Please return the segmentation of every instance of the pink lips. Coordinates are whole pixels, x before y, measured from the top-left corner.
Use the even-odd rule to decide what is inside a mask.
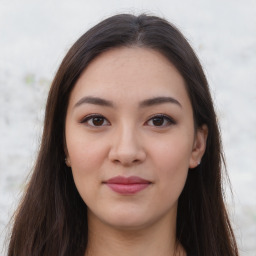
[[[121,194],[134,194],[148,187],[151,183],[150,181],[146,180],[136,176],[125,177],[121,176],[117,176],[110,179],[105,182],[104,183],[114,191]]]

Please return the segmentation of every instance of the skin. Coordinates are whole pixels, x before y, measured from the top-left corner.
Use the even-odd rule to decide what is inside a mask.
[[[175,248],[177,204],[188,174],[189,169],[197,166],[204,153],[207,135],[207,127],[203,126],[195,132],[194,126],[192,106],[185,88],[185,83],[182,77],[173,65],[161,54],[154,50],[136,47],[112,49],[102,54],[92,61],[79,78],[70,96],[66,119],[66,146],[67,164],[71,167],[76,186],[82,198],[88,207],[89,242],[86,255],[149,255],[173,255]],[[120,194],[110,189],[104,182],[118,175],[127,177],[136,176],[148,180],[150,185],[135,194],[129,195]],[[164,102],[152,104],[141,104],[147,100],[157,97],[171,97],[173,102]],[[110,101],[113,106],[104,106],[95,101],[81,100],[85,97],[95,97]],[[186,255],[182,247],[178,245],[177,250],[179,255]],[[91,114],[96,114],[101,117],[93,118]],[[166,117],[158,116],[163,113]]]

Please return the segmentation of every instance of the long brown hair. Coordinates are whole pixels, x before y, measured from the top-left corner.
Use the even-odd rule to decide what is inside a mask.
[[[74,183],[71,171],[65,164],[65,149],[64,124],[70,93],[76,82],[83,71],[96,56],[114,47],[128,47],[133,46],[150,48],[159,51],[174,64],[186,82],[186,88],[192,104],[194,117],[195,127],[199,127],[206,123],[208,127],[208,135],[206,151],[199,166],[189,173],[184,189],[179,199],[177,221],[177,238],[188,252],[192,252],[199,256],[237,256],[238,252],[235,239],[224,203],[223,196],[222,182],[225,171],[220,135],[215,113],[207,81],[199,61],[191,47],[179,30],[165,20],[154,16],[143,15],[137,16],[126,14],[122,14],[108,18],[89,30],[74,44],[65,57],[53,81],[48,97],[45,116],[44,127],[39,154],[31,178],[15,216],[9,245],[8,256],[26,256],[77,255],[82,256],[86,250],[88,237],[87,222],[87,207],[81,198]]]

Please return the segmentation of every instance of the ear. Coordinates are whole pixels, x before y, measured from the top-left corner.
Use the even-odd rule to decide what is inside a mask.
[[[66,147],[64,148],[65,154],[66,158],[65,156],[65,162],[68,167],[71,167],[71,163],[68,151]]]
[[[66,157],[65,158],[65,162],[68,167],[71,167],[71,164],[69,155],[66,142],[65,133],[63,136],[64,151]]]
[[[189,166],[190,169],[197,167],[200,163],[205,151],[206,147],[207,138],[208,134],[208,127],[205,125],[203,125],[203,126],[197,129],[195,136],[193,147],[190,159]]]
[[[71,167],[70,158],[68,157],[66,157],[65,160],[66,165],[69,167]]]
[[[66,147],[64,148],[65,154],[66,158],[65,156],[65,162],[68,167],[71,167],[71,164],[69,154],[67,148]]]

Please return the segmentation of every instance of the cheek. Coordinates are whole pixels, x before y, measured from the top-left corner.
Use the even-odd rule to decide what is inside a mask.
[[[165,140],[152,143],[153,146],[154,144],[154,149],[152,149],[151,153],[154,159],[154,162],[159,164],[162,170],[168,171],[169,170],[176,171],[174,170],[188,169],[189,165],[189,162],[191,154],[192,143],[190,139],[186,138],[186,136],[172,136],[175,138],[168,138],[168,136]]]
[[[67,148],[72,170],[73,178],[79,193],[86,203],[89,197],[93,195],[90,194],[99,186],[101,179],[101,174],[102,164],[104,160],[106,153],[106,147],[102,140],[95,140],[93,136],[88,135],[85,137],[83,132],[76,130],[76,132],[72,132],[69,130],[66,137]]]
[[[99,142],[91,143],[90,140],[78,140],[72,139],[69,144],[67,143],[71,164],[72,172],[75,184],[79,193],[83,199],[83,201],[90,205],[91,198],[95,198],[94,191],[95,193],[95,189],[98,189],[101,181],[101,175],[102,163],[104,160],[105,151],[103,147],[99,145]]]
[[[87,172],[91,170],[94,170],[96,166],[100,163],[102,156],[104,153],[105,149],[104,145],[101,140],[95,138],[95,136],[89,134],[85,134],[83,127],[74,127],[71,125],[67,127],[66,134],[66,140],[68,155],[69,156],[72,168],[75,171],[81,171],[82,173]]]
[[[85,143],[81,142],[75,143],[75,142],[69,145],[68,149],[69,151],[69,155],[72,166],[73,167],[79,167],[79,169],[84,168],[89,169],[89,168],[92,164],[97,165],[98,162],[100,158],[101,152],[95,144]]]
[[[191,154],[191,140],[186,138],[186,136],[176,136],[173,138],[166,138],[165,143],[156,142],[155,141],[154,154],[152,151],[152,160],[154,164],[154,168],[156,169],[155,173],[161,187],[162,193],[173,194],[175,198],[180,194],[184,186],[187,176],[189,168],[189,162]],[[166,142],[170,141],[170,143],[166,143]]]

